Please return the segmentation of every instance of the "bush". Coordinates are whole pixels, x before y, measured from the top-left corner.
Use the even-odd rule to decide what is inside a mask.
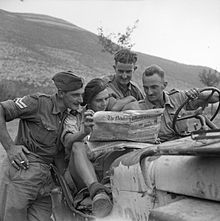
[[[22,97],[26,95],[35,93],[39,92],[48,94],[52,94],[54,91],[54,86],[51,80],[47,79],[44,79],[44,80],[40,82],[40,81],[31,80],[28,78],[24,79],[12,80],[5,79],[1,80],[0,83],[0,101],[6,100],[9,99],[13,99],[17,97]]]

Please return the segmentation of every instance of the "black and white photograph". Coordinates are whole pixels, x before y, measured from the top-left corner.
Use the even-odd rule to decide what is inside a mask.
[[[220,221],[220,58],[220,0],[0,0],[0,221]]]

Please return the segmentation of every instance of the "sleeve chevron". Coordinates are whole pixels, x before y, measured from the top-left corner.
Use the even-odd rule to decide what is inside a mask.
[[[19,108],[23,109],[28,107],[27,106],[23,101],[23,98],[17,98],[15,99],[15,103]]]

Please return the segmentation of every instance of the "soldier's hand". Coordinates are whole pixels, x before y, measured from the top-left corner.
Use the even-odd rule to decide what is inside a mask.
[[[134,97],[130,95],[124,98],[125,99],[126,99],[128,103],[131,102],[137,101],[138,100]]]
[[[7,154],[10,162],[11,162],[12,166],[19,170],[20,169],[25,169],[25,170],[29,168],[29,162],[26,156],[26,154],[29,154],[30,152],[25,146],[19,145],[13,145],[7,150]]]
[[[89,134],[92,130],[93,125],[94,127],[93,114],[94,116],[94,111],[90,109],[89,109],[85,111],[84,114],[84,120],[83,125],[84,129],[84,133]]]
[[[186,92],[187,97],[193,100],[194,99],[198,98],[199,94],[200,94],[199,90],[195,88],[193,88],[187,91]]]

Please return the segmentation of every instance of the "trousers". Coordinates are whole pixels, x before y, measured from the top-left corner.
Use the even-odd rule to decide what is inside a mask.
[[[26,170],[22,169],[18,170],[13,167],[6,157],[3,161],[1,169],[3,173],[0,182],[0,221],[47,221],[51,220],[52,208],[52,204],[50,194],[51,190],[54,186],[50,171],[50,166],[36,161],[30,161],[30,167]]]

